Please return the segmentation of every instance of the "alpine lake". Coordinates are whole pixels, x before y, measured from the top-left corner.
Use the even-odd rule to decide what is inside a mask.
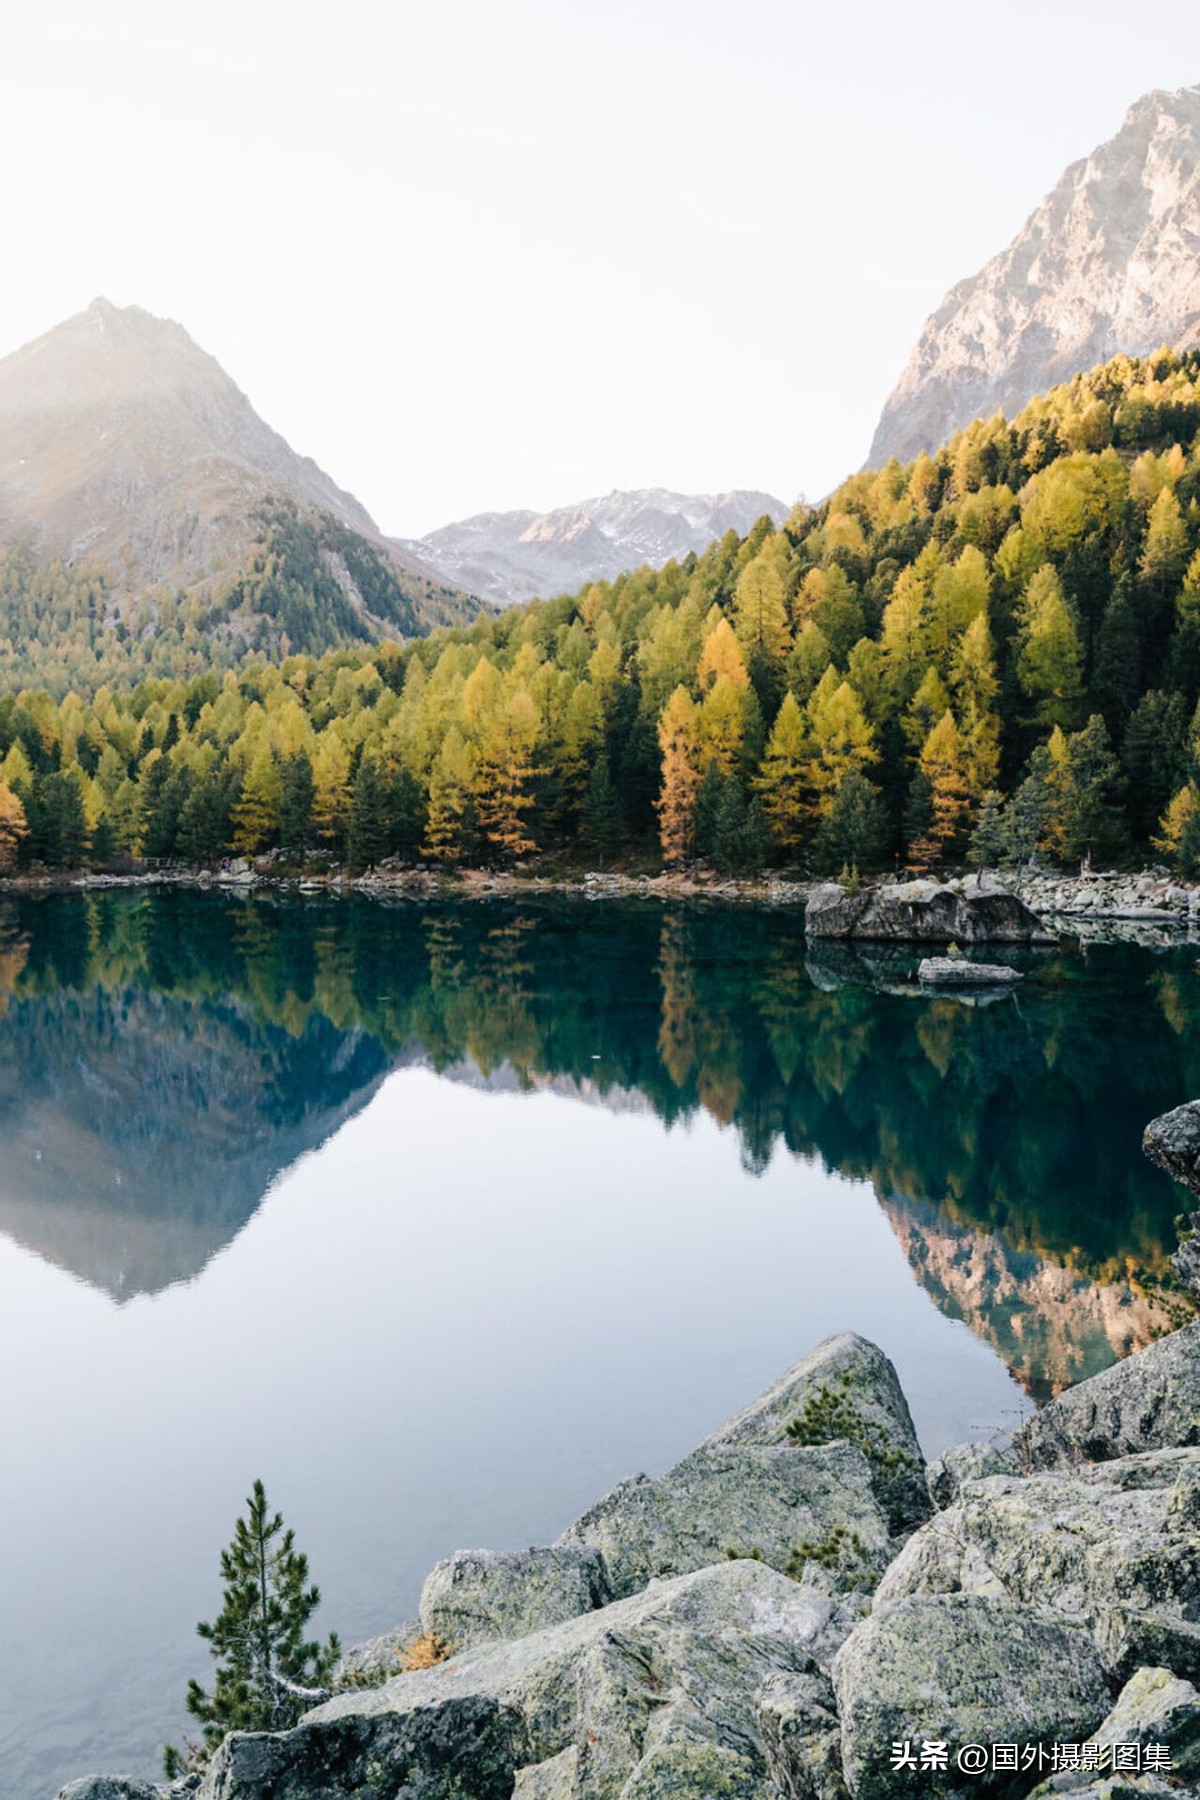
[[[798,909],[556,898],[421,902],[192,891],[108,890],[0,901],[0,1800],[50,1800],[64,1780],[95,1769],[153,1776],[166,1740],[182,1741],[186,1682],[212,1666],[194,1625],[220,1609],[218,1556],[257,1477],[306,1550],[324,1598],[313,1627],[350,1643],[412,1617],[427,1568],[458,1547],[546,1544],[626,1474],[661,1471],[833,1331],[859,1330],[895,1360],[926,1452],[1013,1427],[1035,1404],[1193,1316],[1169,1264],[1187,1198],[1141,1155],[1145,1123],[1200,1091],[1200,951],[1179,935],[1009,954],[1027,980],[1006,998],[931,997],[913,984],[917,951],[806,944]]]

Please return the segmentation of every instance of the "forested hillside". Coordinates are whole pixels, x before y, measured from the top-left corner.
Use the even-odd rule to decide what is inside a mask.
[[[1200,855],[1200,353],[1117,360],[1034,402],[1014,422],[975,423],[936,456],[853,476],[819,509],[798,508],[778,532],[765,519],[743,540],[730,532],[703,554],[410,643],[302,656],[82,698],[27,692],[0,701],[0,802],[6,856],[51,862],[313,850],[365,867],[388,857],[491,864],[566,847],[596,862],[649,849],[673,867],[697,856],[734,871],[776,864],[829,872],[1042,858],[1067,863],[1164,853],[1190,869]]]

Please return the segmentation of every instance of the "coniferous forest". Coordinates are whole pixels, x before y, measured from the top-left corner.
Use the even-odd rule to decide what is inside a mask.
[[[290,522],[294,567],[279,555],[258,573],[280,630],[188,678],[202,656],[202,619],[180,625],[181,672],[146,675],[147,643],[108,611],[104,590],[73,575],[8,564],[0,588],[9,642],[37,615],[32,685],[0,700],[0,860],[5,866],[105,864],[136,856],[203,863],[231,855],[322,853],[361,870],[389,859],[495,867],[540,853],[680,868],[697,858],[730,873],[940,868],[1028,861],[1106,864],[1160,856],[1187,874],[1200,867],[1200,352],[1117,359],[1035,401],[1014,421],[977,422],[933,456],[854,475],[817,508],[799,504],[778,531],[764,518],[744,540],[731,532],[702,554],[411,641],[353,644],[350,620],[323,653],[288,654],[295,641],[321,646],[319,597],[305,587],[302,533]],[[89,678],[78,635],[82,617],[104,649]],[[394,600],[379,572],[381,614]]]

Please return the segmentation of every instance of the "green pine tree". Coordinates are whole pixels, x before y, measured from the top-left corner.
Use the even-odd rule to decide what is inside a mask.
[[[583,805],[581,824],[583,840],[588,850],[603,864],[615,854],[619,842],[620,821],[618,800],[607,756],[598,755],[591,770]]]
[[[293,1530],[284,1527],[281,1514],[270,1512],[262,1481],[255,1480],[245,1516],[237,1519],[233,1540],[219,1557],[225,1604],[214,1622],[196,1626],[218,1664],[211,1696],[195,1679],[189,1682],[186,1702],[189,1712],[204,1725],[200,1760],[213,1750],[230,1730],[273,1731],[291,1727],[305,1710],[329,1695],[327,1686],[341,1651],[335,1634],[323,1645],[305,1637],[306,1628],[321,1599],[317,1586],[309,1585],[307,1556],[295,1550]],[[178,1773],[185,1759],[169,1746],[163,1762],[169,1777]]]

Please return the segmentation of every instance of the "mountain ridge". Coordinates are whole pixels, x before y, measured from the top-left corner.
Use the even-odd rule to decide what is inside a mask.
[[[1165,344],[1182,351],[1200,344],[1200,86],[1171,91],[1154,89],[1132,105],[1116,135],[1070,165],[1008,246],[974,275],[954,285],[929,318],[896,386],[885,404],[868,455],[868,467],[937,450],[955,431],[1000,412],[1011,420],[1034,396],[1119,354],[1147,356]]]
[[[765,512],[779,525],[790,509],[773,495],[754,490],[732,490],[712,495],[685,495],[663,487],[611,491],[541,513],[528,509],[484,512],[446,525],[420,539],[397,540],[406,552],[447,581],[500,606],[569,591],[596,580],[611,580],[644,564],[656,567],[704,549],[731,528],[743,537]]]
[[[350,618],[354,636],[382,636],[473,616],[474,610],[384,536],[362,504],[264,421],[229,374],[178,322],[100,299],[0,360],[0,546],[41,566],[95,569],[104,579],[109,617],[151,593],[219,595],[247,574],[264,543],[264,509],[293,507],[319,535],[352,533],[390,595],[382,613],[372,613],[357,582],[346,577],[335,548],[322,549],[325,574],[342,595],[340,636]]]

